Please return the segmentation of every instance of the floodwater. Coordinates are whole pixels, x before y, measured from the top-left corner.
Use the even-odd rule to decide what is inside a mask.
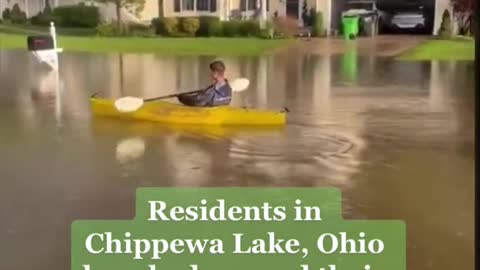
[[[274,109],[289,108],[288,124],[285,128],[267,129],[187,127],[170,127],[147,123],[135,123],[92,117],[87,97],[96,92],[105,97],[134,96],[153,97],[177,91],[195,89],[208,83],[207,66],[214,57],[167,57],[151,55],[111,55],[68,53],[62,55],[59,88],[53,75],[24,51],[0,52],[0,269],[19,270],[28,269],[45,270],[69,268],[70,223],[76,219],[128,219],[134,216],[135,188],[142,187],[187,186],[336,187],[342,189],[344,217],[355,219],[402,219],[406,221],[408,233],[408,270],[433,270],[474,269],[474,116],[473,63],[455,62],[398,62],[391,59],[358,54],[354,51],[336,55],[324,56],[305,53],[284,53],[256,58],[221,58],[226,62],[230,78],[247,77],[252,81],[249,91],[234,95],[234,105]]]

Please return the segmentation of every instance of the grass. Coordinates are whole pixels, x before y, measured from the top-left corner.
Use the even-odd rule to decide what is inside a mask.
[[[474,60],[475,56],[475,45],[473,40],[467,39],[453,39],[451,40],[429,40],[412,49],[407,51],[398,57],[399,60],[417,61],[428,60]]]
[[[98,37],[88,30],[70,29],[58,29],[59,36],[58,41],[59,46],[66,51],[71,51],[101,53],[117,52],[128,53],[151,53],[169,55],[220,55],[245,56],[262,54],[286,45],[291,41],[287,40],[269,40],[253,38],[169,38],[155,37],[151,38],[137,37]],[[0,49],[4,50],[9,49],[26,49],[26,35],[35,35],[48,33],[48,28],[42,27],[29,26],[21,27],[9,25],[0,25]]]

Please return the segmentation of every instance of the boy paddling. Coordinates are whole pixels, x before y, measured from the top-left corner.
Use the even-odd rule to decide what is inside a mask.
[[[183,104],[188,106],[203,107],[211,107],[229,105],[231,101],[232,95],[232,89],[229,84],[225,76],[225,71],[226,69],[224,63],[221,61],[214,61],[209,65],[211,78],[213,79],[213,84],[204,90],[196,93],[190,94],[183,94],[178,96],[178,100]]]

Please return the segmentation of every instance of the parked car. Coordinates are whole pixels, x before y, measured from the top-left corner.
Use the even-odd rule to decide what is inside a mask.
[[[393,30],[418,30],[423,31],[426,27],[427,21],[422,9],[421,6],[418,10],[403,11],[399,12],[393,15],[391,21],[390,25]]]

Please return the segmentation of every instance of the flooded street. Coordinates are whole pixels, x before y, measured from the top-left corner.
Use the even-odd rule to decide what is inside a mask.
[[[184,186],[189,187],[246,186],[279,187],[336,187],[342,189],[344,217],[348,219],[403,219],[407,225],[408,270],[433,270],[474,269],[474,89],[473,62],[402,62],[385,57],[362,54],[353,49],[342,54],[325,55],[303,52],[286,52],[260,57],[224,58],[229,78],[247,77],[251,80],[250,90],[234,95],[233,105],[278,110],[288,107],[287,126],[283,128],[203,127],[164,126],[153,123],[129,122],[91,117],[88,97],[97,92],[104,97],[136,96],[150,98],[182,90],[188,91],[208,84],[208,64],[214,57],[168,57],[152,55],[135,55],[66,53],[61,56],[60,88],[57,94],[55,75],[36,63],[34,58],[24,51],[0,52],[0,150],[0,269],[29,269],[44,270],[69,268],[70,223],[77,219],[129,219],[133,216],[136,187]]]

